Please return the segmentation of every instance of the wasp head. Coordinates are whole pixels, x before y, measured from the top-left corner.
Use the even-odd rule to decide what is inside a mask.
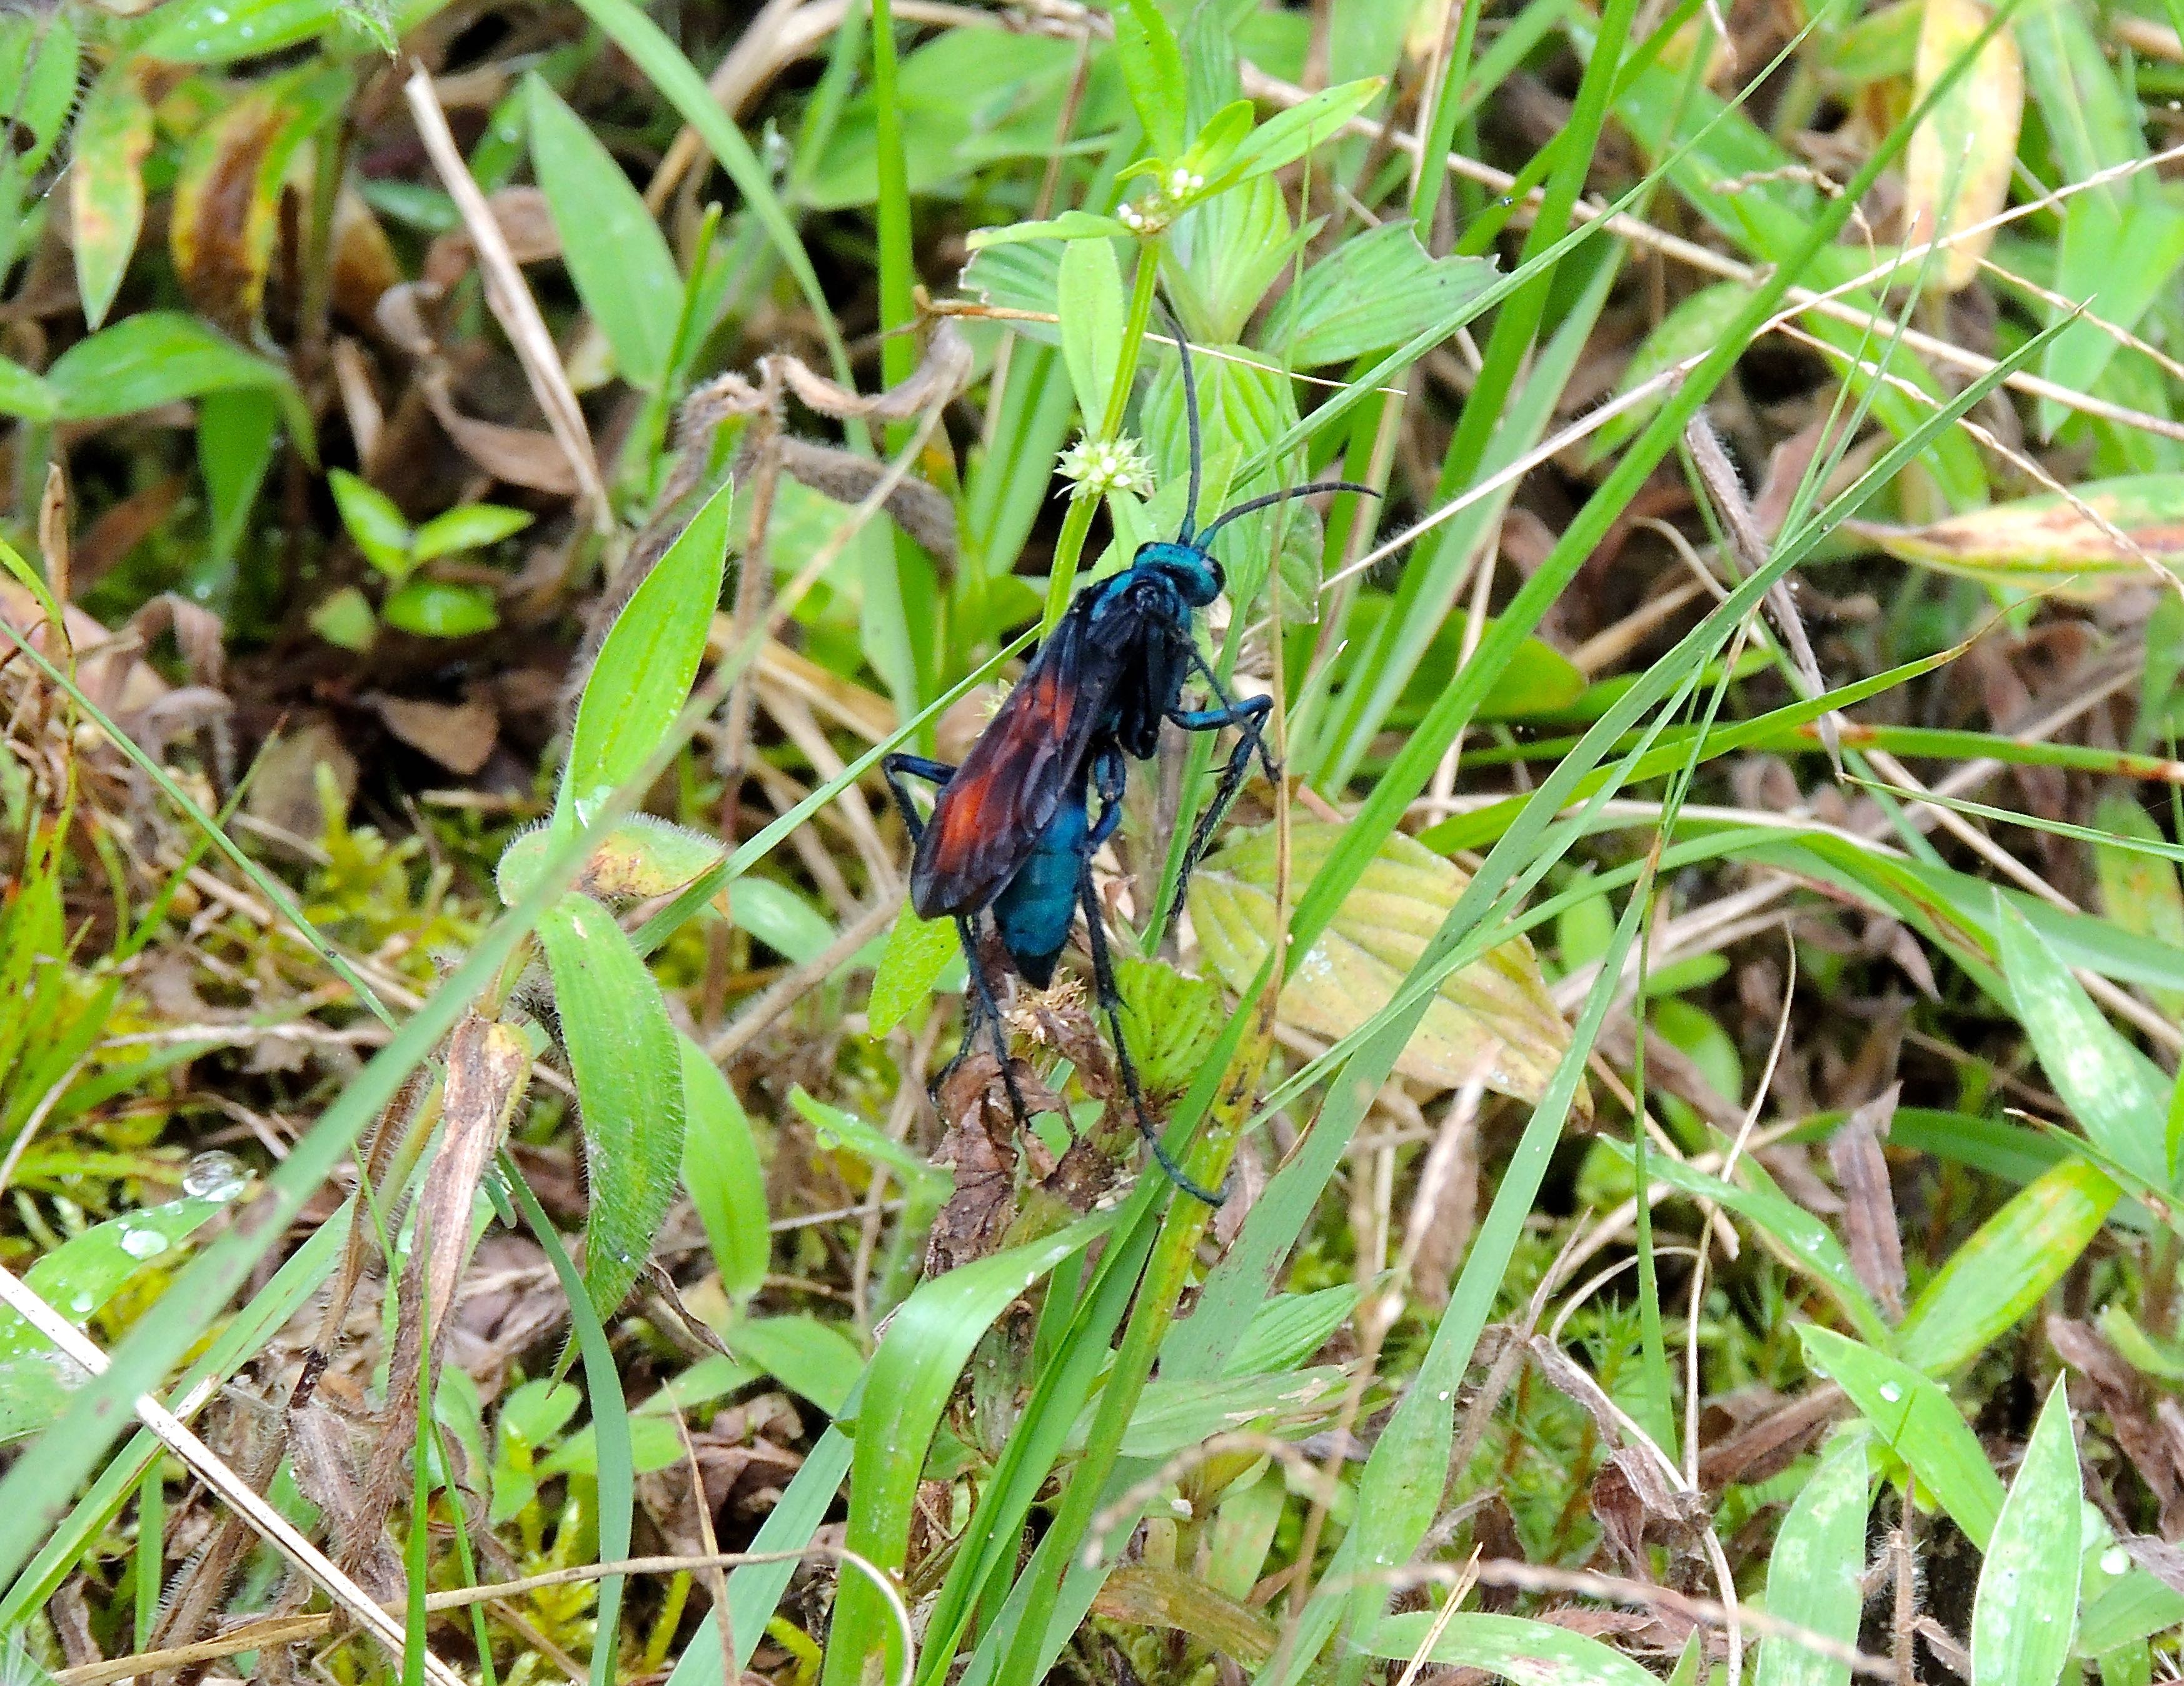
[[[1194,609],[1208,606],[1225,587],[1225,578],[1221,566],[1206,552],[1188,543],[1157,541],[1141,545],[1135,555],[1133,565],[1153,570],[1172,584],[1186,604]]]

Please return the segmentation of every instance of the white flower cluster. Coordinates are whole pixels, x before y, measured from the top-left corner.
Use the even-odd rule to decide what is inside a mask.
[[[1058,464],[1059,474],[1073,483],[1072,498],[1101,498],[1116,490],[1145,496],[1151,491],[1151,465],[1134,439],[1123,436],[1104,441],[1084,437],[1061,453]]]
[[[1120,204],[1115,213],[1117,219],[1134,232],[1143,234],[1157,232],[1165,228],[1180,207],[1182,202],[1206,187],[1206,177],[1201,173],[1178,164],[1156,182],[1155,191],[1141,201]]]

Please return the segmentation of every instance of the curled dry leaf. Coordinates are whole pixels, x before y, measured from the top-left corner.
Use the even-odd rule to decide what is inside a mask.
[[[1283,1021],[1316,1036],[1337,1039],[1357,1029],[1387,1004],[1468,882],[1468,874],[1406,836],[1390,837],[1284,988],[1278,1010]],[[1535,1102],[1569,1043],[1569,1028],[1552,1004],[1529,941],[1518,937],[1445,979],[1396,1065],[1403,1075],[1450,1088],[1475,1079],[1496,1093]],[[1205,962],[1234,990],[1247,988],[1267,955],[1274,925],[1275,837],[1271,830],[1254,834],[1209,858],[1192,880],[1189,906]],[[1291,881],[1306,884],[1325,863],[1345,829],[1337,824],[1312,821],[1292,826]]]
[[[456,775],[467,777],[479,771],[491,756],[498,738],[499,720],[493,709],[472,700],[453,704],[374,693],[364,698],[396,738],[428,756]]]
[[[1900,559],[1995,584],[2050,591],[2068,598],[2090,602],[2104,598],[2127,577],[2145,577],[2147,559],[2173,572],[2184,568],[2184,474],[2159,473],[2092,482],[2075,488],[2070,498],[2051,494],[2021,498],[1916,527],[1848,521],[1844,526]]]
[[[1949,237],[1995,215],[2004,205],[2017,149],[2024,101],[2024,69],[2014,35],[2007,25],[1994,33],[1912,135],[1907,165],[1907,244]],[[1988,28],[1994,14],[1978,0],[1925,0],[1914,67],[1914,99],[1923,99]],[[1923,274],[1929,292],[1952,293],[1971,282],[1994,236],[1992,229],[1958,238],[1935,254]]]

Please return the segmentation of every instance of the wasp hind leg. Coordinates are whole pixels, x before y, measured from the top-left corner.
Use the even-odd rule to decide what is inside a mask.
[[[927,781],[937,788],[944,787],[959,769],[925,757],[893,753],[883,759],[881,769],[913,843],[922,836],[927,822],[919,815],[902,780],[906,776]]]
[[[1166,1147],[1145,1101],[1139,1076],[1129,1053],[1120,1018],[1121,997],[1088,860],[1081,877],[1080,899],[1087,923],[1097,1004],[1106,1019],[1123,1083],[1139,1128],[1156,1163],[1178,1188],[1207,1205],[1217,1207],[1225,1199],[1225,1193],[1205,1188],[1189,1175]]]
[[[979,954],[977,915],[959,916],[956,922],[969,975],[967,988],[967,1020],[963,1040],[957,1054],[933,1082],[933,1093],[974,1048],[979,1030],[989,1029],[993,1049],[1016,1126],[1020,1132],[1028,1130],[1031,1116],[1017,1081],[1009,1048],[1006,1021]]]

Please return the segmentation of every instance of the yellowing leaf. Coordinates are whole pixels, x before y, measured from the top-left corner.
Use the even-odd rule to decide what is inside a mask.
[[[1334,1040],[1357,1029],[1387,1004],[1469,881],[1467,874],[1407,836],[1390,837],[1285,988],[1278,1010],[1282,1021],[1317,1037]],[[1519,937],[1445,979],[1396,1066],[1403,1075],[1454,1088],[1478,1077],[1496,1093],[1536,1101],[1568,1044],[1568,1030],[1547,992],[1529,942]],[[1193,878],[1188,904],[1206,965],[1234,990],[1246,988],[1267,955],[1274,922],[1275,837],[1270,831],[1255,834],[1209,858]],[[1291,827],[1291,882],[1302,886],[1318,871],[1344,832],[1340,825],[1307,821]]]
[[[2016,152],[2024,101],[2024,68],[2014,36],[2006,26],[1993,35],[1913,133],[1908,156],[1907,245],[1952,235],[1993,216],[2004,204]],[[1914,97],[1921,100],[1988,27],[1992,13],[1977,0],[1925,0],[1914,68]],[[1928,292],[1950,293],[1970,283],[1994,235],[1988,229],[1954,242],[1935,254],[1924,274]]]
[[[101,82],[87,100],[77,125],[70,185],[75,270],[86,323],[94,330],[101,325],[120,286],[141,231],[146,200],[141,168],[153,144],[154,126],[152,110],[131,78],[119,73]]]
[[[2010,587],[2053,589],[2065,597],[2091,601],[2105,596],[2126,577],[2148,578],[2147,559],[2173,571],[2184,568],[2184,474],[2162,472],[2093,482],[2075,488],[2074,501],[2053,494],[2020,499],[1910,529],[1870,523],[1845,524],[1898,559]]]

